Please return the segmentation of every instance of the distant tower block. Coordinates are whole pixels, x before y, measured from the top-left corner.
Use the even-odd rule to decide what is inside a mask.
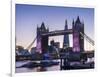
[[[63,48],[65,48],[69,47],[69,35],[67,34],[64,35],[63,44]],[[65,26],[64,30],[68,30],[67,20],[65,20]]]
[[[46,52],[48,48],[48,36],[41,36],[42,33],[45,33],[49,31],[50,30],[46,29],[44,22],[42,22],[41,27],[37,27],[37,44],[36,49],[37,47],[37,52],[42,53]]]
[[[80,52],[84,51],[84,37],[83,39],[80,33],[80,32],[84,33],[84,24],[80,21],[79,16],[78,16],[76,21],[74,23],[74,19],[72,24],[73,26],[73,52]]]

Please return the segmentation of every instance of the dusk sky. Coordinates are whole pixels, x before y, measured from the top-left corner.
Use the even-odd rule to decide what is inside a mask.
[[[58,30],[63,30],[65,25],[65,20],[67,19],[68,24],[68,28],[72,28],[72,23],[73,19],[76,20],[77,16],[79,16],[81,21],[84,22],[85,32],[86,34],[94,40],[94,9],[92,8],[82,8],[66,7],[60,7],[48,6],[32,5],[20,4],[16,4],[16,10],[15,14],[16,20],[15,18],[16,24],[16,41],[17,45],[23,46],[25,48],[31,43],[36,36],[36,31],[37,25],[40,26],[42,22],[44,22],[47,28],[48,27],[49,27],[49,31]],[[58,42],[58,41],[60,42],[60,46],[62,46],[63,39],[63,35],[61,36],[51,37],[50,36],[49,41],[53,39]],[[72,36],[70,36],[70,44],[72,47]],[[35,42],[33,46],[36,46],[36,42]]]

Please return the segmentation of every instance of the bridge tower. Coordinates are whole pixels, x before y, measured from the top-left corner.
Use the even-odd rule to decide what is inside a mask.
[[[68,48],[69,46],[69,35],[67,34],[64,35],[63,44],[63,48]],[[67,20],[65,20],[65,26],[64,30],[68,30]]]
[[[42,22],[41,27],[37,27],[37,44],[36,49],[37,47],[37,52],[41,53],[45,53],[47,51],[48,47],[48,36],[41,36],[42,33],[46,33],[49,32],[49,29],[46,29],[44,22]]]
[[[72,22],[73,28],[73,52],[83,52],[84,50],[84,38],[81,37],[83,36],[79,33],[82,32],[84,35],[84,23],[81,22],[79,16],[78,16],[76,21],[73,20],[73,24]]]

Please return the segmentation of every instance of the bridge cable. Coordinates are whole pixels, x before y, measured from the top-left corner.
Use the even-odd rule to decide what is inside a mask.
[[[84,37],[85,37],[87,41],[93,45],[94,47],[94,41],[88,36],[84,33],[84,35],[81,31],[80,33],[84,39]]]
[[[33,41],[28,45],[27,49],[30,49],[34,43],[37,38],[36,36]]]

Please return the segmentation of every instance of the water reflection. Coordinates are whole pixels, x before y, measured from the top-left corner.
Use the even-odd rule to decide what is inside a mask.
[[[35,72],[48,71],[55,71],[60,70],[60,65],[58,64],[59,65],[55,65],[48,67],[40,67],[28,68],[24,67],[18,68],[15,69],[15,72],[18,73],[31,72]],[[34,62],[32,61],[18,61],[20,62],[16,62],[16,67],[17,67],[21,66],[30,62]],[[38,62],[39,62],[39,61],[38,60]]]

